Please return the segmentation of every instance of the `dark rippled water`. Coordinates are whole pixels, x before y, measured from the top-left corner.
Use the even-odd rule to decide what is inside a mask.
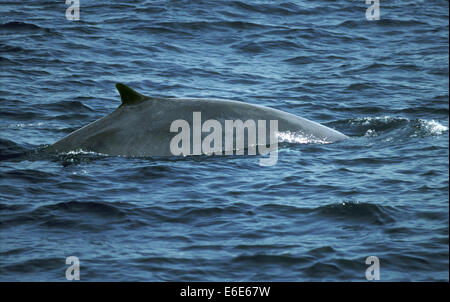
[[[65,1],[33,1],[2,1],[0,7],[0,281],[65,281],[66,256],[79,256],[81,280],[130,281],[274,281],[365,280],[366,257],[377,256],[380,260],[380,279],[386,281],[449,280],[448,101],[448,1],[381,0],[380,21],[366,21],[366,1],[121,1],[81,1],[80,21],[67,21]],[[173,159],[109,157],[80,151],[51,157],[36,151],[84,125],[113,111],[121,103],[114,83],[123,82],[148,95],[228,98],[277,108],[328,125],[352,138],[332,145],[293,141],[282,143],[277,166],[259,167],[257,157],[246,156]]]

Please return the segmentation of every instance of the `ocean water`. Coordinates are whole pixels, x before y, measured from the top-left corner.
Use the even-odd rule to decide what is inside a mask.
[[[81,281],[366,281],[366,257],[377,256],[380,262],[380,281],[449,281],[449,134],[449,30],[448,1],[380,0],[380,20],[367,21],[365,1],[252,1],[144,1],[81,1],[79,21],[66,20],[66,1],[0,1],[0,281],[66,281],[67,256],[79,257]],[[84,125],[112,112],[121,102],[113,84],[120,81],[147,95],[169,97],[208,97],[232,99],[279,109],[322,123],[351,137],[346,141],[330,144],[290,138],[280,144],[278,163],[271,167],[258,166],[259,156],[160,158],[127,158],[77,151],[55,155],[44,154],[41,149]]]

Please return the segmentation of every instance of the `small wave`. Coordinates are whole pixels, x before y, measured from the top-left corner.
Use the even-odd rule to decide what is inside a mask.
[[[5,64],[9,64],[13,63],[13,61],[7,58],[3,57],[0,56],[0,64],[5,65]]]
[[[15,262],[9,263],[6,265],[2,266],[2,273],[9,274],[11,273],[16,274],[24,274],[26,275],[34,272],[38,272],[43,270],[46,271],[56,271],[61,269],[61,259],[56,257],[50,257],[46,258],[38,258],[40,259],[32,258],[25,261],[18,260],[21,258],[17,258]]]
[[[23,148],[21,147],[16,143],[10,140],[0,138],[0,155],[3,155],[8,153],[11,152],[23,151]]]
[[[25,154],[29,150],[23,147],[12,141],[0,138],[0,161],[3,160],[19,157]]]
[[[445,103],[443,103],[441,107],[438,103],[440,101],[439,98],[434,98],[434,107],[430,106],[420,106],[401,109],[393,111],[393,113],[404,114],[415,114],[417,115],[426,113],[432,115],[449,115],[449,111],[447,98]]]
[[[69,201],[67,202],[62,202],[55,204],[42,206],[35,210],[35,214],[39,216],[42,213],[51,212],[49,213],[54,213],[54,211],[70,212],[71,213],[96,215],[106,217],[123,217],[127,215],[120,208],[120,204],[116,204],[101,202],[85,201],[87,202]]]
[[[140,26],[142,25],[131,28],[130,30],[133,30],[134,32],[138,31],[142,31],[147,32],[153,34],[176,34],[181,35],[179,34],[186,35],[191,35],[189,32],[178,29],[179,30],[168,28],[169,27],[157,26],[151,26],[145,25],[147,26]]]
[[[238,1],[234,1],[230,4],[241,10],[245,10],[250,12],[257,13],[280,15],[284,16],[293,15],[305,14],[306,15],[310,13],[309,11],[301,9],[300,7],[293,3],[289,2],[278,4],[249,4],[244,2]]]
[[[310,259],[309,257],[301,257],[295,256],[288,254],[277,255],[263,254],[255,254],[253,255],[241,255],[234,258],[232,262],[251,264],[259,264],[257,265],[266,264],[271,264],[284,265],[288,266],[308,263]]]
[[[165,7],[158,7],[154,6],[156,7],[148,7],[140,8],[136,8],[136,12],[139,14],[161,14],[166,12],[167,10],[167,8]]]
[[[425,22],[424,19],[420,19],[420,21],[417,19],[403,20],[399,19],[395,19],[381,18],[378,23],[382,26],[388,26],[403,27],[418,26],[429,25],[429,23]]]
[[[0,203],[0,211],[4,214],[7,212],[15,212],[24,210],[28,208],[28,205],[14,204],[12,204]]]
[[[217,224],[228,223],[229,219],[227,216],[232,217],[243,213],[241,208],[231,205],[233,206],[217,207],[184,207],[176,209],[172,209],[156,206],[152,206],[141,209],[135,212],[138,215],[145,217],[145,219],[153,219],[158,222],[183,223],[199,221],[213,221]]]
[[[15,108],[11,105],[10,108],[4,109],[0,112],[0,117],[2,117],[13,120],[18,121],[18,120],[22,121],[27,120],[32,120],[41,117],[37,112],[33,111],[33,108],[29,109],[29,110],[22,108]],[[18,103],[15,107],[19,107]]]
[[[265,51],[265,48],[261,45],[258,43],[250,41],[251,42],[242,42],[232,45],[233,48],[237,49],[246,53],[252,53],[256,54],[257,53],[261,53]]]
[[[392,19],[382,18],[376,22],[373,22],[373,25],[379,26],[394,27],[401,27],[418,26],[429,25],[429,24],[423,21],[413,20],[414,19],[408,20],[404,20]],[[358,21],[352,20],[347,20],[337,25],[337,27],[341,27],[354,28],[365,26],[368,24],[365,19],[362,19]]]
[[[27,50],[19,46],[1,45],[0,47],[0,51],[3,53],[12,53],[16,54],[21,52],[25,52]]]
[[[392,67],[388,64],[383,63],[379,62],[375,62],[377,63],[372,63],[366,66],[363,66],[361,69],[351,70],[351,72],[357,72],[355,71],[366,72],[372,72],[379,71],[383,69],[388,69]]]
[[[24,30],[38,30],[42,28],[32,23],[19,22],[13,21],[14,22],[9,22],[4,24],[0,24],[0,29],[5,29]]]
[[[382,225],[387,223],[391,223],[395,221],[394,216],[395,209],[389,206],[384,206],[362,202],[344,202],[337,204],[328,204],[314,209],[314,212],[322,216],[341,220],[343,219],[349,222],[357,222],[362,221],[373,224]]]
[[[448,127],[445,126],[434,120],[429,121],[420,119],[418,120],[421,129],[426,131],[427,132],[432,135],[440,135],[448,131]]]
[[[111,203],[88,201],[81,202],[77,201],[69,201],[67,202],[61,202],[54,204],[46,205],[42,205],[32,210],[24,212],[12,214],[2,220],[2,227],[11,227],[17,225],[22,225],[26,223],[37,224],[44,227],[59,228],[84,228],[91,229],[95,228],[95,224],[91,216],[104,219],[117,219],[121,220],[127,216],[127,209],[123,204],[117,203]]]
[[[374,88],[373,84],[372,84],[368,82],[364,83],[362,82],[360,83],[353,83],[347,86],[346,90],[349,91],[360,91],[368,89],[370,89]]]
[[[161,28],[168,29],[187,31],[201,31],[206,32],[210,30],[217,29],[232,29],[251,30],[264,28],[271,27],[261,24],[243,21],[222,21],[192,21],[180,22],[182,21],[174,22],[158,22],[153,25]]]
[[[43,105],[42,107],[49,110],[53,110],[58,112],[62,112],[75,111],[79,113],[80,112],[93,112],[93,110],[88,106],[79,101],[59,101],[59,102],[48,104]]]
[[[23,180],[28,181],[32,183],[36,182],[36,180],[52,182],[56,182],[57,178],[57,174],[33,169],[22,169],[20,170],[13,170],[5,172],[1,172],[0,174],[1,176],[11,180]]]
[[[128,175],[128,178],[132,179],[141,178],[143,177],[147,179],[151,179],[153,180],[158,178],[162,178],[166,177],[170,174],[171,170],[169,166],[167,165],[159,165],[155,166],[153,165],[151,166],[147,166],[136,169],[133,173]],[[121,173],[121,170],[117,171]]]
[[[285,59],[284,62],[292,63],[293,64],[297,64],[299,65],[313,63],[317,62],[319,61],[310,56],[296,56],[298,57],[288,58],[290,59]]]
[[[401,117],[382,116],[384,117],[370,117],[356,118],[349,120],[349,124],[353,124],[365,126],[370,126],[383,125],[395,123],[405,123],[410,122],[410,119],[402,117]]]
[[[339,220],[344,220],[349,223],[360,223],[360,222],[380,225],[395,222],[394,218],[397,211],[397,209],[393,207],[385,205],[380,205],[364,202],[352,201],[348,202],[346,201],[339,203],[333,203],[311,208],[288,205],[272,204],[267,204],[260,207],[265,211],[268,211],[275,214],[285,216],[291,216],[293,215],[297,217],[307,214],[318,215],[324,218]]]
[[[431,136],[441,135],[448,131],[448,127],[435,120],[416,119],[412,120],[408,118],[404,117],[382,116],[384,117],[369,117],[357,118],[348,120],[348,124],[353,125],[358,127],[357,132],[362,136],[377,136],[383,133],[388,133],[395,130],[402,130],[401,134],[406,137]]]

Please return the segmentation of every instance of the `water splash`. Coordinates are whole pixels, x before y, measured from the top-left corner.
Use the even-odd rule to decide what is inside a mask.
[[[281,132],[278,132],[277,135],[279,142],[293,143],[300,144],[328,144],[331,142],[326,140],[317,138],[311,135],[305,135],[304,133],[298,132],[285,131]]]
[[[382,116],[384,117],[368,117],[356,118],[348,120],[348,125],[361,127],[362,134],[366,137],[372,137],[377,136],[384,132],[385,133],[401,129],[410,133],[405,134],[410,137],[425,136],[434,136],[441,135],[448,131],[448,127],[433,119],[432,120],[420,119],[411,119],[404,117]]]
[[[109,156],[106,154],[90,151],[87,151],[80,149],[76,150],[74,150],[66,152],[62,152],[58,154],[63,155],[87,155],[104,156]]]
[[[421,130],[425,130],[427,132],[432,135],[440,135],[448,131],[448,127],[445,126],[434,120],[429,121],[421,119],[419,119],[419,123]]]
[[[382,116],[384,117],[368,117],[356,118],[349,120],[349,123],[353,125],[357,125],[368,126],[378,124],[389,124],[395,122],[410,122],[410,119],[403,117]]]

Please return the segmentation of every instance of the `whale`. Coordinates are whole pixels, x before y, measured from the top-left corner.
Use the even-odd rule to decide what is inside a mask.
[[[332,143],[347,139],[346,135],[316,122],[295,115],[290,113],[269,107],[234,100],[207,98],[179,98],[171,97],[167,98],[146,96],[136,91],[123,83],[117,83],[116,87],[121,99],[121,104],[113,112],[78,129],[46,148],[48,152],[64,153],[74,151],[92,152],[114,156],[144,157],[181,155],[173,153],[173,140],[176,133],[173,128],[174,121],[185,121],[191,125],[196,123],[196,114],[204,121],[214,121],[222,125],[229,121],[268,121],[277,121],[277,133],[285,133],[294,134],[309,138],[313,141]],[[201,150],[201,140],[195,140],[192,136],[189,141],[191,150]],[[232,145],[225,143],[217,144],[225,153],[227,147],[237,150],[237,143]],[[268,144],[270,138],[268,133],[265,140]],[[200,153],[190,152],[195,155]],[[207,133],[201,133],[204,137]]]

